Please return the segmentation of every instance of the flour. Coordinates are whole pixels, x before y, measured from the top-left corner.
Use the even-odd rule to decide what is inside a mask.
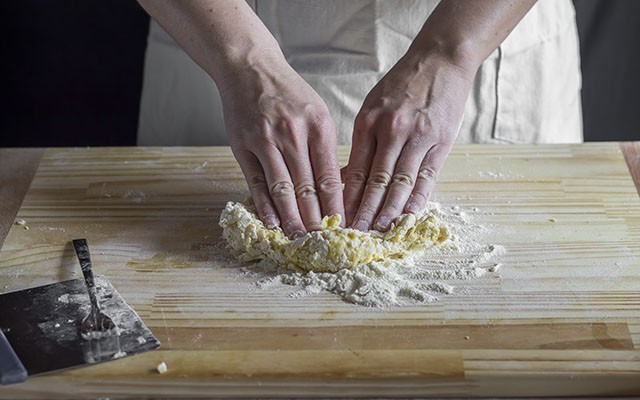
[[[123,194],[123,198],[131,201],[135,203],[140,203],[144,202],[146,198],[146,194],[144,192],[132,190],[128,190]]]
[[[264,290],[280,285],[289,285],[297,288],[289,296],[296,298],[327,292],[334,293],[347,302],[370,307],[386,307],[434,302],[443,296],[455,294],[466,281],[483,277],[489,274],[495,274],[502,266],[494,260],[506,253],[506,249],[500,245],[479,243],[478,237],[486,237],[488,228],[470,222],[473,215],[480,212],[479,208],[463,209],[459,206],[444,208],[434,202],[428,212],[438,221],[439,226],[446,228],[447,238],[443,242],[419,251],[411,252],[405,257],[363,262],[350,268],[343,268],[336,271],[319,271],[293,270],[273,259],[264,258],[255,263],[249,263],[241,269],[243,276],[255,279],[254,283],[257,288]]]
[[[168,368],[165,362],[163,360],[156,368],[156,369],[159,374],[163,374],[167,372],[168,370]]]

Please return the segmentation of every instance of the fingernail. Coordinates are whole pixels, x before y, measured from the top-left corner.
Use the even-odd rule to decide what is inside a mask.
[[[406,210],[410,213],[415,214],[420,212],[420,207],[415,203],[410,203],[406,205]]]
[[[276,228],[279,224],[279,223],[278,219],[274,216],[272,215],[270,215],[265,218],[265,222],[266,226],[270,229]]]
[[[305,235],[305,234],[306,233],[301,230],[295,230],[290,236],[292,240],[295,240]]]
[[[368,223],[364,220],[360,219],[362,220],[358,220],[353,226],[354,229],[364,231],[368,229]]]
[[[380,231],[386,231],[389,227],[391,220],[389,217],[385,216],[380,216],[382,217],[379,217],[376,223],[376,229]]]

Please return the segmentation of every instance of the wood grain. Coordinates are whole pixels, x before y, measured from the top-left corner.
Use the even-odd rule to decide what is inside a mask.
[[[0,248],[1,248],[17,213],[41,159],[44,149],[0,149]]]
[[[624,155],[631,175],[634,181],[637,190],[640,196],[640,142],[622,142],[620,145]]]
[[[24,384],[0,389],[0,398],[164,397],[431,396],[501,396],[640,395],[640,201],[619,145],[608,143],[578,145],[526,146],[458,146],[448,159],[434,198],[444,206],[478,207],[473,221],[491,229],[483,239],[506,246],[500,274],[464,283],[465,290],[434,303],[381,310],[353,306],[328,293],[292,299],[293,287],[258,289],[220,244],[219,213],[227,200],[241,200],[248,194],[240,171],[228,148],[146,148],[48,149],[17,216],[29,221],[29,231],[13,225],[0,254],[0,293],[76,277],[80,273],[68,240],[85,236],[90,242],[96,271],[110,280],[163,343],[161,350],[86,368],[32,378]],[[160,376],[154,369],[163,360],[170,372]],[[344,162],[348,149],[340,148],[340,157]]]

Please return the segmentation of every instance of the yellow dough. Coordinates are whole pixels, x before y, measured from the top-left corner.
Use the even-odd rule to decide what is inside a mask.
[[[289,240],[280,228],[268,229],[257,217],[253,210],[240,203],[228,202],[222,212],[219,223],[223,230],[223,236],[237,257],[243,261],[270,260],[278,265],[295,271],[334,272],[344,269],[350,269],[367,262],[382,262],[393,259],[402,259],[445,241],[449,236],[446,227],[440,225],[433,215],[427,212],[420,215],[406,214],[400,216],[387,232],[369,231],[362,231],[340,227],[341,217],[337,215],[324,217],[322,221],[322,230],[311,232],[295,240]]]

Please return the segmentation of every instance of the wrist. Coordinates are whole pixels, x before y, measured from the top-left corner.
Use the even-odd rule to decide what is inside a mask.
[[[407,53],[413,58],[423,62],[423,60],[439,60],[455,67],[467,76],[473,77],[484,60],[486,58],[481,50],[481,46],[472,39],[466,38],[461,38],[453,36],[433,34],[421,32],[411,45]]]
[[[471,85],[475,77],[475,75],[481,63],[474,59],[468,58],[468,55],[460,56],[456,55],[437,47],[414,47],[412,46],[402,59],[400,63],[409,68],[420,76],[426,77],[429,83],[429,78],[436,74],[442,74],[457,77]]]
[[[274,71],[278,71],[288,66],[287,62],[278,44],[275,40],[265,42],[265,41],[245,43],[241,45],[236,44],[220,54],[219,62],[208,72],[222,91],[227,86],[237,84],[239,80],[251,80],[266,75],[271,75]]]

